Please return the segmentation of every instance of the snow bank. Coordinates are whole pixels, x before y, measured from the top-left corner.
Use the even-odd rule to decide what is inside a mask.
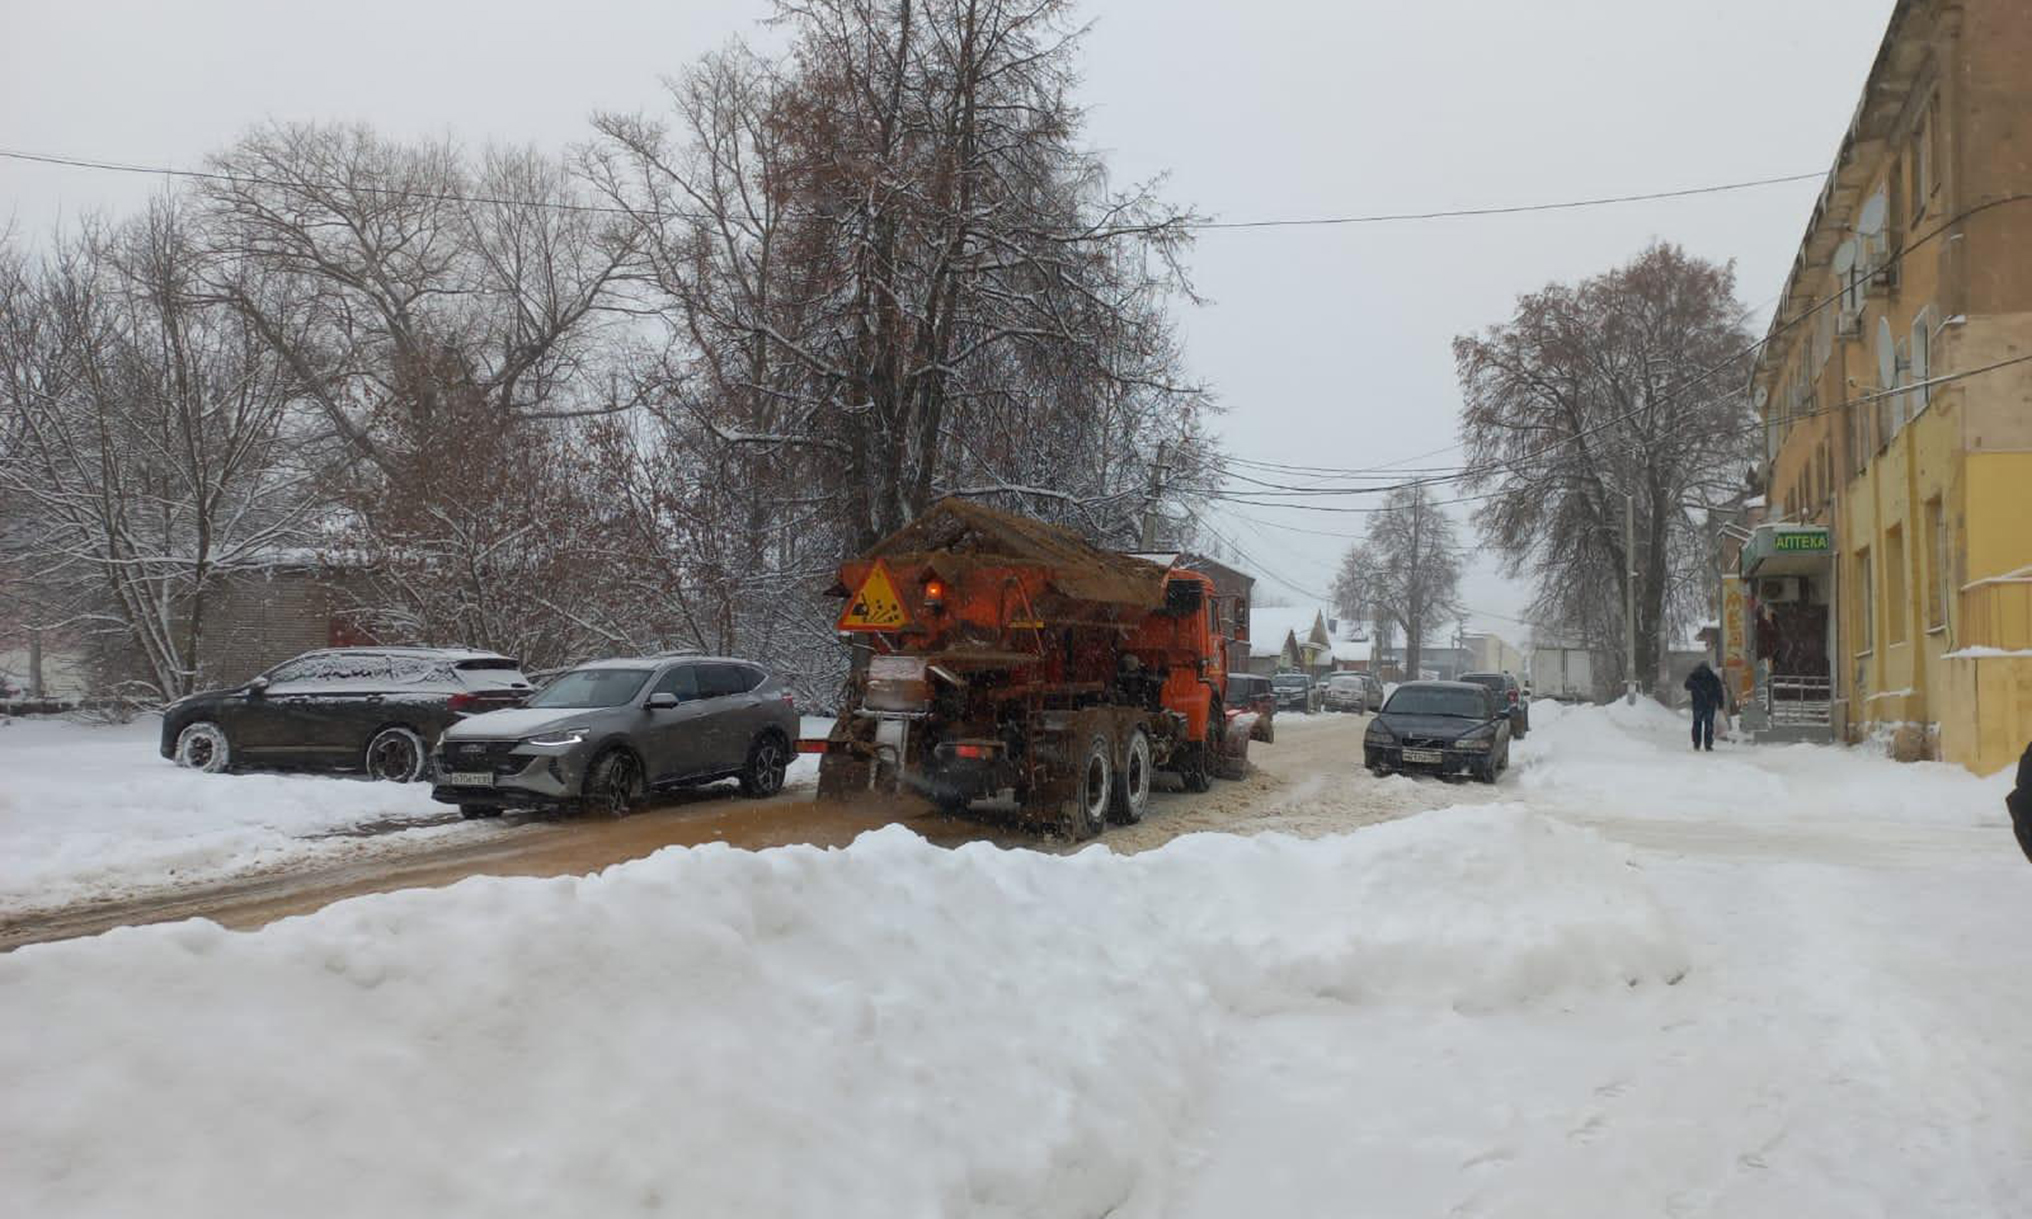
[[[1163,887],[1176,890],[1174,922],[1217,996],[1237,1009],[1257,1015],[1326,998],[1351,1002],[1414,1001],[1471,1010],[1513,1005],[1560,991],[1675,977],[1686,968],[1674,932],[1623,853],[1588,831],[1506,804],[1446,809],[1323,841],[1317,851],[1281,834],[1241,839],[1195,834],[1127,864],[1150,860]],[[1233,919],[1235,909],[1266,911],[1261,923]],[[1194,893],[1216,897],[1202,909],[1188,899]]]
[[[0,911],[54,905],[87,897],[109,895],[138,884],[159,885],[271,863],[304,850],[303,837],[373,822],[407,822],[442,818],[448,809],[432,802],[426,785],[399,785],[323,777],[254,774],[217,776],[181,769],[158,754],[159,720],[149,717],[123,726],[102,726],[55,720],[0,720],[0,906]]]
[[[548,880],[473,878],[450,888],[363,898],[245,935],[195,921],[22,949],[0,960],[0,1074],[11,1086],[0,1116],[0,1193],[24,1214],[558,1214],[1099,1215],[1133,1200],[1139,1213],[1163,1213],[1175,1146],[1235,1025],[1275,1009],[1468,1010],[1666,981],[1685,970],[1685,951],[1625,857],[1597,836],[1509,807],[1447,811],[1335,839],[1197,835],[1131,858],[1094,847],[1069,858],[974,845],[948,853],[892,826],[841,850],[672,849],[594,877]]]
[[[265,773],[206,774],[177,767],[158,752],[159,720],[153,716],[120,726],[40,719],[0,719],[0,914],[47,909],[87,900],[200,883],[231,874],[341,852],[393,848],[450,836],[502,833],[499,822],[464,823],[454,808],[431,800],[428,785],[378,783],[348,776]],[[791,764],[785,785],[793,790],[816,784],[817,757],[800,754]],[[800,724],[803,734],[824,737],[833,721],[807,715]],[[365,826],[375,831],[371,840],[355,833]]]
[[[1796,819],[1854,819],[1936,825],[1991,826],[2003,823],[2002,800],[2010,787],[2009,774],[1979,779],[1960,767],[1942,763],[1897,763],[1874,749],[1807,745],[1761,746],[1718,740],[1715,754],[1695,753],[1691,747],[1689,717],[1646,698],[1634,704],[1568,707],[1533,704],[1533,733],[1513,747],[1513,766],[1520,789],[1534,802],[1556,810],[1583,812],[1590,821],[1609,814],[1645,817],[1712,816],[1717,807],[1733,810],[1747,826]]]

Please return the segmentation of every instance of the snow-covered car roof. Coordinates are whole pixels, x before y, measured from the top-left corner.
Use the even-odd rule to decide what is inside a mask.
[[[320,649],[300,654],[299,659],[313,656],[374,655],[405,656],[452,660],[473,659],[510,659],[502,653],[461,647],[355,645]]]
[[[686,653],[677,653],[653,656],[599,658],[572,665],[572,669],[616,668],[633,668],[648,667],[681,662],[709,662],[742,664],[758,668],[767,668],[756,661],[735,657]]]

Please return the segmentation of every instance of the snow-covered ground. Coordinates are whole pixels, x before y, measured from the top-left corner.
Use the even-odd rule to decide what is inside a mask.
[[[267,774],[211,775],[179,768],[158,754],[159,720],[148,716],[127,725],[98,725],[50,719],[0,719],[0,911],[48,906],[282,862],[318,850],[317,835],[375,822],[403,823],[442,818],[448,809],[431,801],[427,786],[382,784],[343,778]]]
[[[1562,711],[1540,706],[1502,804],[1451,808],[1320,840],[1197,834],[1131,857],[1096,846],[1066,858],[979,845],[944,852],[891,828],[843,850],[679,848],[584,879],[491,880],[354,900],[246,935],[196,922],[134,929],[0,956],[0,1197],[22,1214],[1162,1215],[1871,1216],[2026,1214],[2032,1195],[2032,874],[2003,825],[2000,782],[1829,749],[1689,751],[1682,720],[1647,708]]]
[[[364,852],[448,836],[499,833],[496,822],[463,823],[454,809],[431,800],[428,786],[375,783],[349,777],[259,773],[212,775],[179,768],[158,753],[159,720],[149,715],[124,726],[37,718],[0,719],[0,914],[45,909],[86,900],[182,886],[249,870],[291,864],[326,855]],[[816,762],[802,756],[792,765],[792,786],[814,782]],[[366,827],[378,832],[372,840],[348,834]],[[808,720],[805,728],[823,734],[825,722]]]

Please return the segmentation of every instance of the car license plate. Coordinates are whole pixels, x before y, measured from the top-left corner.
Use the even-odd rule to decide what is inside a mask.
[[[1444,758],[1443,751],[1434,749],[1416,749],[1408,748],[1403,750],[1402,755],[1403,761],[1407,763],[1414,763],[1435,764],[1443,762]]]
[[[489,772],[449,772],[444,777],[444,785],[459,787],[490,787],[494,785],[494,775]]]

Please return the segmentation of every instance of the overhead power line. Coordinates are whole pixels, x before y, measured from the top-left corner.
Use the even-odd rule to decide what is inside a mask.
[[[1253,229],[1369,225],[1563,211],[1732,192],[1825,177],[1823,171],[1676,189],[1536,203],[1335,216],[1186,221],[1180,227],[1195,230]],[[620,206],[552,200],[520,199],[353,184],[307,182],[219,170],[195,170],[82,156],[0,149],[0,158],[56,166],[108,172],[257,185],[306,186],[440,202],[460,202],[639,217],[640,211]],[[700,213],[676,213],[681,216],[704,215]]]
[[[1775,424],[1784,424],[1871,404],[1914,391],[1952,383],[2032,361],[2032,353],[2004,359],[1971,369],[1948,373],[1905,385],[1877,390],[1828,405],[1790,413],[1769,421],[1761,420],[1734,430],[1734,435],[1751,435]],[[1251,498],[1247,495],[1213,492],[1208,497],[1219,502],[1259,507],[1351,514],[1373,514],[1391,510],[1387,505],[1355,506],[1323,505]],[[1497,498],[1507,493],[1499,490],[1451,499],[1432,501],[1433,506],[1445,506]],[[1353,537],[1257,521],[1258,525],[1323,536]]]
[[[1760,354],[1763,350],[1841,300],[1849,292],[1846,288],[1814,301],[1789,320],[1775,324],[1767,334],[1708,366],[1663,396],[1550,443],[1534,451],[1493,462],[1486,466],[1461,466],[1448,473],[1414,477],[1398,482],[1323,492],[1321,487],[1288,485],[1276,489],[1247,493],[1261,497],[1302,498],[1323,494],[1376,494],[1417,487],[1462,482],[1503,472],[1521,473],[1527,465],[1560,455],[1570,445],[1614,428],[1642,414],[1668,408],[1689,392],[1743,360]],[[2032,201],[2032,193],[2018,193],[1985,200],[1945,218],[1886,257],[1880,267],[1898,266],[1909,255],[1973,216],[2002,206]],[[1256,502],[1261,506],[1292,507],[1331,511],[1336,510],[1309,505],[1236,499],[1236,502]],[[1767,418],[1736,433],[1746,435],[1771,425],[1774,421]],[[1443,448],[1403,460],[1411,461],[1450,450]],[[1381,474],[1387,467],[1349,473]],[[1947,379],[1989,371],[1989,366]],[[1489,496],[1469,496],[1468,500]]]
[[[1226,543],[1242,560],[1251,564],[1265,576],[1301,595],[1324,604],[1330,602],[1332,598],[1314,591],[1271,570],[1227,534],[1217,529],[1196,510],[1188,506],[1186,510],[1192,520],[1222,542]]]
[[[1722,193],[1825,178],[1827,170],[1814,172],[1678,189],[1540,203],[1327,217],[1200,222],[1189,226],[1200,229],[1231,229],[1359,225],[1507,215],[1581,209],[1630,203]]]

